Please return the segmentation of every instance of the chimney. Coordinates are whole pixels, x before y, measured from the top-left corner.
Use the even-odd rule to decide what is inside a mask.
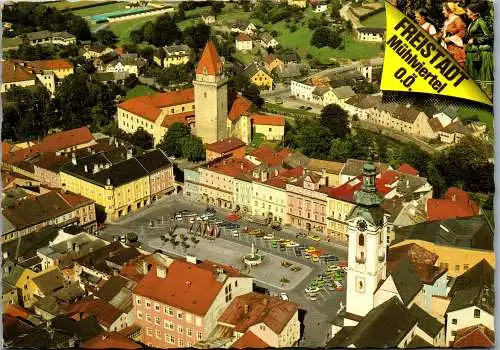
[[[127,160],[132,158],[132,149],[128,149],[127,152]]]
[[[77,165],[77,163],[76,154],[74,153],[72,153],[72,163],[73,165]]]
[[[267,181],[267,177],[268,175],[266,171],[262,171],[261,174],[261,181],[263,182]]]
[[[94,164],[93,167],[93,174],[95,174],[99,172],[99,168],[98,164]]]
[[[186,289],[190,287],[191,286],[191,282],[190,281],[186,281],[185,283],[186,287]]]
[[[455,202],[456,200],[456,194],[453,194],[452,197],[452,201]]]
[[[166,268],[163,266],[157,265],[156,270],[156,274],[158,278],[166,279]]]

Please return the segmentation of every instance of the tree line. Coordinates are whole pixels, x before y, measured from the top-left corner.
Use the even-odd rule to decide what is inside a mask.
[[[366,159],[373,155],[377,161],[389,163],[395,167],[403,163],[407,163],[419,170],[421,176],[426,177],[433,186],[435,197],[439,197],[448,187],[455,186],[462,188],[467,191],[489,193],[494,193],[493,165],[489,160],[489,156],[492,152],[492,146],[480,139],[470,136],[464,137],[459,143],[433,155],[428,154],[412,142],[400,145],[384,136],[359,129],[350,129],[347,113],[340,106],[332,104],[325,107],[318,118],[301,117],[296,119],[295,126],[286,121],[284,146],[299,150],[308,157],[341,162],[345,162],[349,158]]]

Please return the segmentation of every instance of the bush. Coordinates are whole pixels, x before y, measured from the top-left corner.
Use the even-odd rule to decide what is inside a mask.
[[[314,32],[311,40],[311,44],[319,48],[326,46],[333,48],[338,48],[342,42],[342,38],[338,32],[332,30],[328,27],[324,26],[317,29]]]

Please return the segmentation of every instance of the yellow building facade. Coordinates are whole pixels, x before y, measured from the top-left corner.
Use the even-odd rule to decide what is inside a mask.
[[[268,74],[262,70],[258,70],[255,74],[251,75],[249,78],[251,82],[252,83],[260,87],[269,88],[267,89],[272,89],[273,85],[273,78]]]
[[[448,267],[448,276],[453,277],[459,276],[470,268],[478,263],[484,258],[491,266],[495,267],[495,256],[494,251],[468,248],[455,247],[451,246],[439,245],[428,241],[412,239],[408,239],[393,245],[390,249],[414,243],[424,248],[433,253],[438,255],[438,260],[436,261],[436,265]]]
[[[336,199],[337,198],[328,197],[327,202],[327,216],[326,220],[327,224],[327,232],[335,239],[347,241],[348,238],[347,233],[348,232],[346,220],[347,217],[352,210],[356,204]]]

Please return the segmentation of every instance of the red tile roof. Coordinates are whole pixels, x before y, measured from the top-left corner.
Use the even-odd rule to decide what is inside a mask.
[[[69,69],[73,68],[73,64],[67,60],[63,59],[57,59],[53,60],[44,60],[30,61],[26,62],[27,66],[27,69],[32,69],[36,72],[40,72],[44,70],[52,70]]]
[[[84,319],[91,316],[95,316],[98,322],[106,327],[110,326],[124,313],[112,305],[100,299],[92,299],[92,297],[89,297],[71,305],[69,312],[69,314],[73,315],[72,318],[77,318]]]
[[[205,262],[194,264],[181,260],[176,260],[170,264],[167,270],[165,279],[157,276],[156,268],[151,269],[135,288],[134,293],[174,307],[199,316],[204,316],[208,311],[217,296],[222,288],[223,284],[217,280],[217,268],[221,267],[228,276],[239,276],[237,270],[221,265],[213,264],[209,262]]]
[[[234,330],[240,333],[244,333],[251,327],[258,324],[263,323],[267,326],[274,332],[279,335],[297,312],[299,308],[297,303],[283,300],[278,297],[272,297],[265,294],[254,292],[236,297],[220,317],[218,321],[223,324],[227,324],[234,326]]]
[[[30,311],[18,305],[11,304],[10,306],[9,304],[6,310],[4,310],[4,313],[13,317],[19,318],[27,320],[30,315],[31,315]]]
[[[262,115],[252,114],[251,119],[253,124],[262,125],[283,126],[285,125],[285,119],[283,116],[273,115]]]
[[[85,197],[71,192],[67,192],[59,191],[59,193],[63,198],[71,207],[75,208],[90,204],[94,201],[90,199]]]
[[[176,114],[170,115],[166,115],[162,123],[162,127],[166,127],[166,128],[170,127],[173,123],[179,122],[180,123],[187,124],[190,122],[190,118],[194,118],[195,116],[195,112],[193,111],[187,111],[189,112],[184,112]]]
[[[464,328],[458,330],[453,345],[454,348],[489,348],[494,346],[495,338],[494,332],[484,325],[480,324]]]
[[[252,41],[252,40],[247,34],[241,33],[236,37],[236,41]]]
[[[428,199],[427,204],[427,220],[430,221],[444,220],[449,219],[474,216],[479,214],[479,209],[475,201],[469,199],[468,194],[460,189],[453,187],[448,189],[448,190],[443,197],[445,199]]]
[[[419,171],[414,168],[408,164],[406,163],[402,163],[397,169],[399,172],[408,174],[412,175],[417,176],[419,175]]]
[[[355,191],[361,190],[362,182],[362,176],[357,176],[359,177],[354,178],[348,182],[340,186],[334,188],[332,187],[328,188],[327,193],[329,197],[338,199],[344,201],[354,203],[354,195]],[[392,183],[394,178],[392,172],[385,172],[390,174],[388,174],[379,178],[376,178],[375,183],[377,192],[384,196],[393,190],[393,188],[389,188],[387,185]]]
[[[2,61],[2,83],[10,83],[26,81],[32,80],[35,81],[35,75],[27,71],[21,66],[10,61]]]
[[[153,122],[160,116],[162,108],[184,104],[190,103],[194,103],[194,89],[192,88],[156,94],[145,96],[141,96],[129,99],[119,104],[118,107],[136,115],[143,117]]]
[[[143,347],[136,342],[122,335],[117,332],[104,332],[88,340],[81,345],[82,348],[91,349],[106,349],[110,348],[119,349],[138,349]]]
[[[267,185],[278,188],[285,188],[288,181],[292,178],[301,177],[304,173],[304,169],[301,167],[297,167],[297,168],[286,170],[280,173],[276,176],[272,177],[264,183]]]
[[[273,54],[269,54],[265,59],[265,61],[268,65],[272,63],[274,60],[279,59],[277,60],[281,61],[277,56]]]
[[[204,74],[205,67],[208,75],[220,75],[223,71],[223,64],[221,59],[218,53],[214,43],[212,41],[208,41],[204,49],[203,53],[196,69],[196,74]]]
[[[257,166],[246,159],[230,158],[219,162],[211,166],[211,167],[207,169],[219,173],[233,177],[237,177],[247,173],[253,170]]]
[[[233,348],[240,349],[248,349],[265,348],[269,348],[269,345],[266,343],[260,338],[252,332],[251,331],[247,331],[246,333],[235,342],[233,343],[231,347]]]
[[[258,161],[270,167],[275,167],[273,166],[281,165],[286,158],[292,153],[288,148],[284,148],[277,152],[275,152],[271,147],[262,146],[252,151],[251,156],[255,157]]]
[[[122,56],[125,52],[125,49],[121,47],[117,47],[116,49],[115,47],[115,52],[118,56]]]
[[[239,95],[233,103],[230,111],[228,117],[231,121],[233,121],[237,120],[240,116],[246,112],[248,112],[251,106],[252,106],[252,102],[247,99],[243,96]]]
[[[225,154],[227,153],[246,146],[244,142],[237,138],[231,137],[211,144],[207,144],[206,146],[206,150],[214,152],[220,154]]]
[[[88,143],[94,140],[91,132],[88,127],[82,127],[73,129],[52,134],[47,136],[40,142],[39,146],[42,152],[47,152],[60,150],[68,148],[74,146],[83,144]]]

